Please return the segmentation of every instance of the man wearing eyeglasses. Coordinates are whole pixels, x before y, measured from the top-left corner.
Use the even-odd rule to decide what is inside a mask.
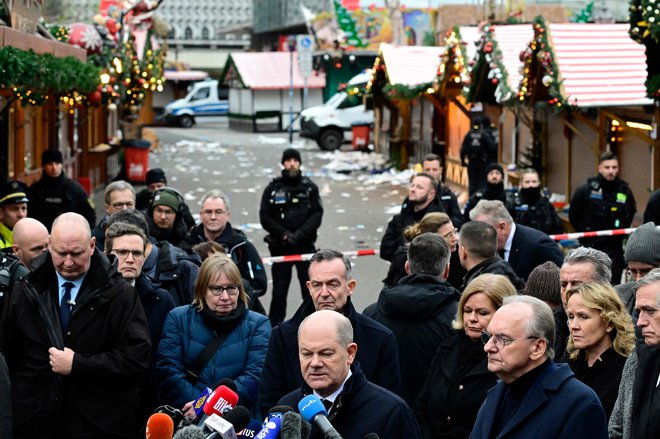
[[[19,439],[43,436],[46,431],[53,437],[72,438],[108,437],[110,431],[114,437],[136,437],[142,422],[140,415],[141,376],[147,370],[151,346],[146,318],[138,296],[134,289],[118,276],[115,269],[104,255],[97,251],[87,219],[76,213],[63,213],[53,223],[48,252],[35,259],[32,272],[26,281],[17,284],[11,294],[0,331],[0,347],[6,357],[10,371],[14,422],[14,438]]]
[[[255,310],[259,297],[265,294],[267,287],[267,276],[256,247],[250,242],[242,231],[231,226],[230,219],[230,204],[228,196],[219,190],[211,190],[204,195],[201,202],[200,217],[201,223],[192,229],[180,246],[186,251],[191,252],[194,246],[205,241],[213,241],[220,244],[238,267],[247,293],[250,300],[250,309],[264,313],[263,307],[259,304]]]
[[[488,370],[496,374],[501,381],[488,392],[488,396],[479,410],[470,439],[506,438],[511,439],[542,439],[575,438],[607,439],[607,419],[598,397],[589,387],[577,380],[567,364],[558,365],[553,362],[554,354],[553,348],[555,332],[553,314],[548,305],[536,298],[529,296],[511,296],[504,299],[504,304],[493,316],[482,338],[488,359]]]
[[[107,221],[110,215],[118,211],[126,209],[134,209],[136,205],[136,197],[135,190],[131,184],[122,180],[118,180],[107,185],[104,194],[104,200],[105,214],[97,226],[92,231],[92,235],[96,240],[96,245],[99,251],[105,251],[105,231],[108,226]]]
[[[627,310],[636,318],[636,314],[634,314],[635,302],[635,283],[651,271],[652,269],[660,267],[660,231],[653,222],[648,222],[640,226],[631,234],[627,242],[624,254],[624,259],[627,267],[626,272],[628,282],[615,286],[615,288],[625,305]]]
[[[143,405],[144,412],[147,416],[158,406],[157,391],[157,384],[155,380],[155,356],[161,336],[164,323],[168,313],[174,308],[174,302],[169,292],[157,286],[142,270],[145,259],[145,253],[147,242],[147,237],[139,227],[125,222],[115,222],[106,229],[106,253],[115,257],[117,261],[117,270],[125,280],[133,286],[137,291],[147,319],[152,351],[150,365],[143,396]]]

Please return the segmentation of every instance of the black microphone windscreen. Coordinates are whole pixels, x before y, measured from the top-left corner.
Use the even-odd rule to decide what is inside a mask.
[[[173,439],[205,439],[206,437],[204,430],[196,426],[186,426],[179,430],[173,437]]]
[[[380,439],[379,435],[375,433],[369,433],[363,438],[366,439]]]
[[[238,406],[226,413],[223,417],[223,419],[232,424],[236,433],[244,429],[249,423],[251,419],[251,415],[248,409],[242,406]]]
[[[216,384],[215,388],[219,387],[219,386],[223,385],[227,387],[233,391],[237,393],[238,392],[237,387],[235,383],[232,379],[227,378],[223,378]]]
[[[302,417],[297,413],[291,411],[285,413],[282,417],[280,433],[280,439],[301,439],[301,427]]]

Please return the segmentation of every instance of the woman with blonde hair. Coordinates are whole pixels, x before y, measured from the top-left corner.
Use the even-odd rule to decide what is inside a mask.
[[[453,323],[456,334],[448,339],[439,346],[427,375],[425,384],[415,403],[415,411],[423,439],[448,438],[467,438],[474,424],[478,410],[485,399],[489,389],[495,385],[497,378],[495,374],[488,371],[488,361],[480,335],[486,330],[493,315],[501,306],[505,297],[516,295],[517,291],[506,276],[493,274],[483,274],[472,280],[466,287],[460,298],[456,317]]]
[[[424,233],[436,233],[440,235],[450,247],[451,254],[450,263],[450,272],[447,281],[456,288],[461,287],[465,271],[460,264],[457,249],[458,239],[457,232],[449,216],[443,212],[432,212],[426,214],[420,221],[406,228],[404,232],[404,237],[407,243],[399,248],[392,259],[388,274],[384,282],[386,286],[395,286],[399,280],[407,275],[404,266],[407,259],[407,249],[410,242],[418,236]]]
[[[569,289],[566,294],[566,310],[570,335],[566,351],[568,356],[567,361],[577,378],[593,389],[599,397],[608,418],[611,414],[617,397],[624,364],[635,345],[635,335],[632,320],[623,303],[616,292],[609,284],[597,283],[585,283]]]
[[[160,390],[163,402],[182,410],[186,416],[194,416],[193,402],[207,387],[213,390],[224,377],[235,381],[240,404],[250,408],[255,406],[262,367],[264,363],[271,331],[271,326],[267,317],[247,309],[248,296],[244,289],[239,269],[229,256],[221,253],[209,257],[202,263],[195,286],[193,303],[175,308],[168,315],[164,325],[162,338],[158,348],[156,368],[160,382]]]

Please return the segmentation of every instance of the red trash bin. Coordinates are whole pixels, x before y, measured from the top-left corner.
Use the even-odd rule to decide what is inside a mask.
[[[151,145],[150,141],[138,140],[127,140],[122,142],[122,146],[124,146],[124,152],[126,176],[128,181],[141,183],[146,181],[146,175],[148,168],[148,159],[149,149]]]
[[[367,149],[369,144],[369,140],[370,134],[371,124],[354,124],[351,126],[352,130],[352,150],[360,150]]]

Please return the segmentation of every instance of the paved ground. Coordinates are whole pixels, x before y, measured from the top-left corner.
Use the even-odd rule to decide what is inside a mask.
[[[289,146],[286,134],[243,133],[229,130],[226,123],[226,122],[201,123],[192,129],[161,127],[155,129],[163,144],[161,149],[150,154],[149,167],[160,167],[166,170],[169,184],[183,192],[192,212],[197,214],[201,197],[209,189],[219,188],[231,196],[231,225],[245,231],[263,257],[270,256],[263,238],[265,234],[259,223],[258,212],[262,191],[272,178],[279,175],[281,152]],[[301,150],[303,161],[303,170],[320,188],[325,211],[317,247],[333,248],[342,251],[377,248],[388,221],[405,196],[406,188],[400,184],[387,182],[391,177],[382,177],[383,183],[366,182],[370,174],[364,171],[339,175],[323,169],[333,158],[332,154],[324,153],[312,142],[305,143],[294,136],[294,146]],[[359,311],[376,300],[389,264],[376,256],[354,258],[354,276],[359,282],[353,300]],[[302,300],[296,282],[292,282],[286,316],[291,316]],[[270,302],[270,289],[262,300],[267,308]],[[342,148],[344,155],[351,149],[349,144]]]

